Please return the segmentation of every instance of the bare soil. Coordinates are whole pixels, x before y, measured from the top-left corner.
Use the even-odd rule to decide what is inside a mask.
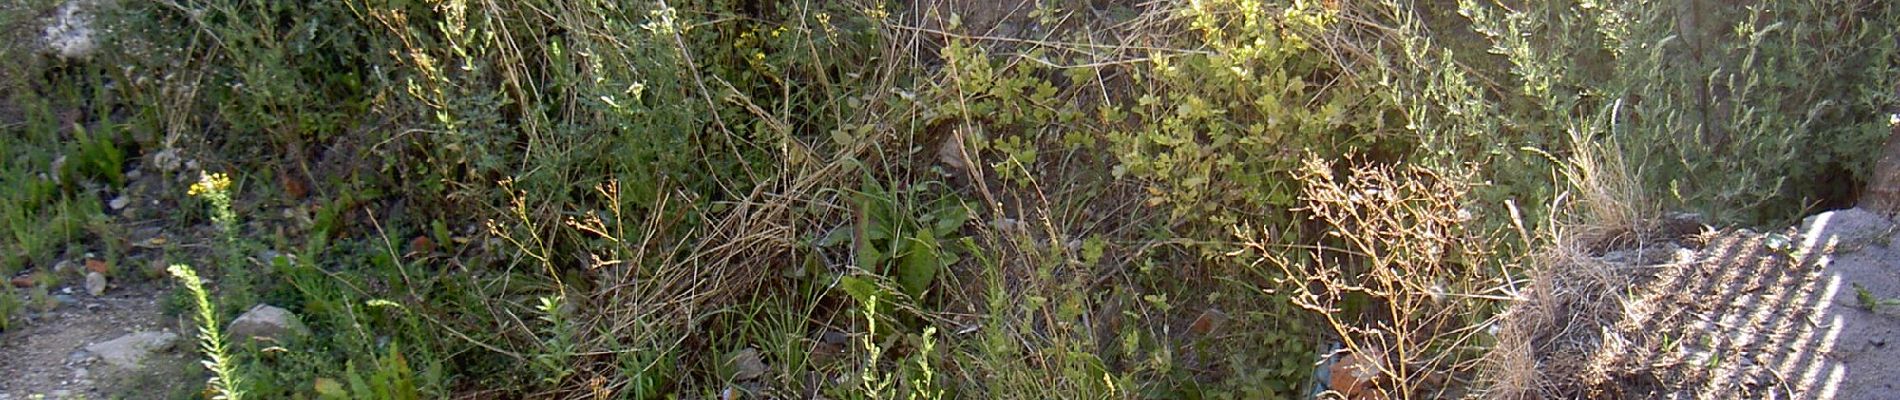
[[[1861,288],[1874,299],[1900,299],[1900,250],[1890,246],[1895,227],[1888,218],[1851,208],[1812,216],[1802,226],[1778,233],[1761,233],[1744,230],[1717,232],[1593,258],[1568,267],[1595,271],[1605,290],[1565,290],[1565,299],[1538,305],[1548,312],[1519,314],[1550,317],[1532,340],[1537,376],[1514,381],[1524,385],[1522,398],[1657,399],[1892,399],[1900,393],[1900,314],[1863,304]],[[1553,285],[1579,287],[1574,281]]]
[[[182,328],[177,319],[165,317],[156,299],[164,292],[152,286],[113,289],[99,297],[89,296],[75,283],[69,295],[59,288],[53,292],[65,294],[72,300],[46,312],[34,313],[28,321],[17,321],[12,329],[0,334],[0,400],[29,399],[41,394],[46,399],[81,398],[177,398],[192,395],[192,388],[201,386],[200,370],[193,360],[191,332]],[[153,354],[141,368],[122,369],[103,362],[84,350],[88,345],[108,341],[129,333],[163,330],[177,333],[180,338],[170,350]]]

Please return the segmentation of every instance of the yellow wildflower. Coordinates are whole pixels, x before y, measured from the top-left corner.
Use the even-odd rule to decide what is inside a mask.
[[[201,177],[200,181],[191,185],[188,189],[188,195],[198,197],[213,193],[221,193],[229,188],[231,181],[227,174],[221,173],[205,173],[201,172]]]

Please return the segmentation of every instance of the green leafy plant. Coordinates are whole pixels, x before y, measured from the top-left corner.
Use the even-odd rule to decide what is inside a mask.
[[[543,350],[535,356],[535,363],[539,371],[538,375],[544,382],[559,383],[572,373],[570,360],[575,348],[572,326],[568,320],[564,297],[556,296],[544,296],[539,298],[536,308],[540,313],[539,318],[547,325],[545,338],[542,346]]]
[[[852,244],[858,268],[895,282],[903,296],[912,301],[920,301],[945,266],[956,263],[960,258],[955,247],[957,232],[969,220],[966,205],[952,196],[928,203],[919,202],[917,189],[892,191],[874,183],[868,183],[863,189],[855,194],[856,217],[851,231]],[[867,300],[862,293],[853,292],[863,300]],[[848,285],[848,289],[865,285]]]
[[[14,315],[24,309],[24,305],[19,299],[18,295],[10,284],[0,288],[0,331],[7,331],[11,326]]]
[[[123,151],[115,144],[111,135],[101,132],[90,132],[82,126],[74,126],[74,137],[78,148],[74,160],[68,162],[73,169],[73,173],[67,174],[74,178],[85,177],[95,179],[99,179],[116,187],[124,185],[123,169],[126,157]],[[78,179],[68,179],[67,182],[72,182]],[[111,128],[107,125],[108,133]]]
[[[1881,298],[1874,295],[1859,283],[1853,283],[1853,287],[1855,291],[1856,300],[1858,305],[1871,311],[1878,311],[1883,308],[1900,306],[1900,299],[1888,298]]]
[[[220,399],[237,400],[244,398],[245,392],[240,389],[244,383],[236,367],[236,361],[220,328],[221,324],[217,317],[217,310],[197,273],[189,265],[175,264],[167,269],[184,287],[194,301],[196,312],[194,316],[197,323],[200,348],[205,358],[203,365],[215,375],[207,381],[208,389]]]

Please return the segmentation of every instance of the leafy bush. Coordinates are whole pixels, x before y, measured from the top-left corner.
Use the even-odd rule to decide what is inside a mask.
[[[1487,343],[1471,330],[1494,310],[1472,297],[1520,274],[1509,262],[1541,244],[1544,225],[1580,206],[1638,233],[1641,217],[1663,207],[1700,209],[1726,220],[1771,223],[1862,177],[1884,128],[1874,114],[1893,105],[1895,5],[1871,1],[1771,1],[1749,9],[1633,2],[1207,1],[1144,3],[1038,1],[1021,16],[977,6],[920,2],[491,2],[197,0],[128,3],[110,14],[105,54],[91,62],[34,57],[3,68],[7,92],[0,150],[0,273],[38,266],[69,246],[111,241],[102,197],[142,187],[126,171],[138,165],[162,204],[178,206],[178,176],[226,170],[235,190],[208,215],[187,206],[167,229],[213,223],[224,237],[213,251],[220,319],[256,301],[274,302],[305,316],[317,334],[278,354],[231,346],[243,391],[257,397],[442,397],[477,386],[509,396],[716,396],[764,387],[819,392],[846,378],[828,397],[1293,397],[1307,395],[1315,350],[1334,338],[1380,362],[1382,388],[1409,395],[1469,372],[1456,366]],[[757,348],[772,372],[735,383],[726,354]]]

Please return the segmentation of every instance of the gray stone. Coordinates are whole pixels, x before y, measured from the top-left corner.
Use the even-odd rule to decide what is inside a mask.
[[[264,304],[259,304],[243,314],[233,321],[227,331],[231,337],[239,339],[248,339],[262,337],[266,337],[276,340],[285,340],[308,333],[308,329],[296,315],[284,309]]]
[[[83,365],[95,359],[93,354],[83,349],[81,350],[76,350],[68,354],[67,361],[68,365]]]
[[[75,263],[70,260],[61,260],[54,265],[53,270],[55,273],[60,275],[71,274],[77,275],[81,271],[82,271],[78,264]]]
[[[762,360],[758,350],[751,348],[746,348],[733,354],[728,362],[734,369],[733,379],[737,381],[746,381],[758,379],[766,373],[766,367]]]
[[[162,331],[155,332],[147,331],[131,333],[109,341],[86,346],[85,350],[109,364],[122,368],[130,369],[139,367],[148,357],[155,353],[170,350],[175,346],[178,336],[174,333]]]
[[[183,162],[178,150],[173,148],[168,148],[152,154],[152,163],[161,170],[166,172],[170,172],[178,170]]]
[[[1804,219],[1801,224],[1801,249],[1819,249],[1831,244],[1838,247],[1854,247],[1872,244],[1884,244],[1885,240],[1893,231],[1894,223],[1884,216],[1857,208],[1819,213]]]
[[[827,330],[821,334],[821,343],[841,346],[846,344],[849,340],[849,335],[841,332],[831,330]]]
[[[87,273],[85,283],[86,288],[89,294],[96,297],[104,294],[107,287],[107,281],[104,275],[96,271]]]

